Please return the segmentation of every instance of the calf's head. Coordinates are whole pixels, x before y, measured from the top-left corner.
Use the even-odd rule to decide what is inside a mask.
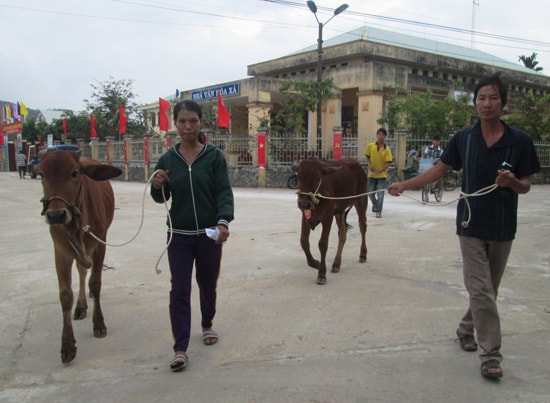
[[[46,216],[46,222],[51,225],[66,225],[81,214],[79,207],[83,189],[84,175],[98,181],[111,179],[120,175],[122,171],[115,167],[102,164],[95,160],[80,158],[80,151],[55,150],[44,153],[39,164],[36,168],[36,172],[42,176],[42,183],[44,196],[41,200],[43,204],[42,215]]]
[[[323,161],[315,158],[311,159],[302,160],[295,169],[297,173],[298,179],[300,184],[298,194],[298,207],[302,212],[304,216],[313,229],[321,220],[323,206],[322,199],[317,196],[322,195],[323,191],[326,187],[324,182],[327,176],[337,171],[339,167],[329,165]]]

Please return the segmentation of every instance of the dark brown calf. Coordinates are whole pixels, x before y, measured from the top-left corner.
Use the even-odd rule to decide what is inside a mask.
[[[75,358],[77,349],[72,326],[71,311],[74,300],[72,288],[72,265],[75,260],[79,275],[79,293],[73,319],[84,319],[87,314],[87,306],[85,285],[87,269],[91,268],[89,283],[90,294],[94,304],[93,315],[93,329],[95,337],[105,337],[107,332],[100,304],[101,278],[106,246],[96,240],[83,230],[84,226],[89,225],[92,231],[99,239],[106,240],[107,231],[113,219],[114,213],[114,196],[109,179],[119,176],[123,172],[115,167],[101,164],[94,160],[80,158],[80,152],[74,151],[59,150],[45,152],[35,171],[43,177],[42,181],[44,196],[42,200],[44,206],[42,213],[50,227],[50,232],[54,247],[55,262],[59,286],[59,294],[63,315],[63,325],[61,349],[61,359],[63,363],[69,363]]]
[[[347,213],[354,206],[358,216],[360,234],[362,239],[359,258],[359,262],[365,262],[367,257],[366,236],[367,225],[366,214],[368,202],[367,189],[367,177],[362,167],[356,160],[347,158],[345,159],[324,161],[317,159],[302,160],[296,168],[300,186],[298,194],[298,206],[302,213],[301,235],[300,242],[305,253],[308,265],[318,270],[317,284],[326,284],[326,254],[328,247],[328,240],[334,216],[338,227],[338,247],[332,267],[332,273],[340,271],[342,251],[346,240],[347,227],[346,220]],[[318,244],[321,256],[320,261],[314,259],[310,251],[309,237],[311,232],[320,222],[322,226],[322,233]]]

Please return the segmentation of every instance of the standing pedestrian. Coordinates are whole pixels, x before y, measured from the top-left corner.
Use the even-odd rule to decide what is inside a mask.
[[[26,157],[25,152],[21,150],[16,156],[16,160],[18,171],[21,180],[25,178],[26,168]]]
[[[365,153],[368,163],[368,188],[369,196],[373,205],[372,210],[376,215],[377,218],[381,218],[384,198],[384,190],[387,186],[387,170],[392,161],[392,153],[390,149],[385,143],[387,132],[383,127],[377,130],[376,138],[376,142],[369,143]]]
[[[531,175],[540,170],[540,164],[532,140],[525,132],[508,126],[501,119],[502,110],[508,100],[506,87],[497,74],[483,79],[474,88],[474,103],[479,119],[477,123],[454,134],[437,164],[419,176],[392,185],[387,189],[391,195],[398,196],[404,191],[433,182],[442,177],[450,168],[463,171],[462,192],[468,195],[492,185],[497,185],[494,191],[480,197],[468,197],[469,207],[464,199],[460,200],[457,207],[456,225],[463,263],[463,275],[466,289],[469,295],[469,307],[459,323],[456,333],[463,351],[476,351],[479,345],[482,351],[480,355],[482,376],[499,379],[503,374],[500,364],[503,358],[501,351],[501,326],[496,301],[500,284],[516,233],[517,219],[518,195],[529,192],[531,185]]]
[[[173,349],[175,355],[169,366],[175,372],[183,370],[189,363],[187,352],[190,338],[191,324],[191,295],[193,266],[195,266],[195,276],[199,288],[202,332],[202,339],[205,345],[212,345],[218,342],[218,334],[212,327],[216,311],[217,285],[222,254],[222,246],[229,236],[228,226],[234,217],[234,201],[225,158],[221,150],[212,144],[201,142],[202,111],[199,105],[192,101],[181,101],[174,106],[173,117],[180,141],[160,157],[155,169],[156,173],[151,188],[151,196],[156,202],[160,203],[171,198],[170,216],[172,225],[172,238],[168,248],[168,256],[171,275],[171,286],[169,311],[174,342]],[[212,238],[207,235],[207,230],[218,231]]]

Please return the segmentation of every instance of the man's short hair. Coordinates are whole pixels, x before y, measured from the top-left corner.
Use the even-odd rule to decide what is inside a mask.
[[[500,77],[500,73],[495,73],[494,75],[485,77],[480,80],[475,87],[474,91],[474,95],[473,102],[475,106],[478,93],[481,88],[485,86],[492,86],[496,88],[500,96],[501,101],[502,105],[502,109],[507,104],[508,100],[508,91],[506,86],[503,82]]]

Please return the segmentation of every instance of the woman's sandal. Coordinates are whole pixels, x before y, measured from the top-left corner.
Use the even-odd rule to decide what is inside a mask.
[[[174,372],[179,372],[183,370],[188,365],[189,361],[188,356],[184,354],[176,354],[174,358],[171,362],[170,365],[170,369]]]
[[[464,334],[457,331],[456,333],[459,340],[461,349],[468,352],[472,352],[477,350],[478,346],[473,335]]]
[[[481,375],[488,378],[499,378],[503,376],[503,372],[497,359],[492,359],[487,361],[486,361],[481,364]],[[497,371],[490,371],[491,369],[495,369]]]
[[[208,329],[210,330],[203,330],[203,337],[202,337],[204,345],[213,345],[217,343],[219,339],[217,332],[212,329]]]

